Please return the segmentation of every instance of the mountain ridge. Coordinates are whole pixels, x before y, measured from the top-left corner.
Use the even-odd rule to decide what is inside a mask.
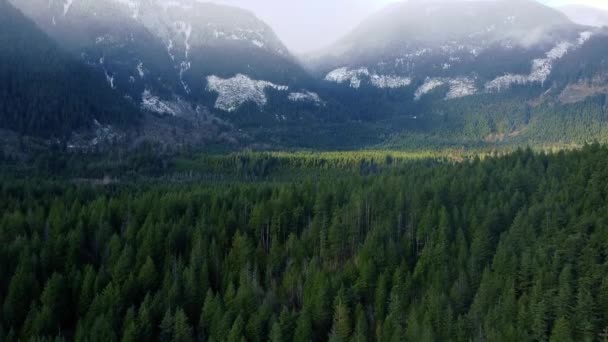
[[[594,99],[605,95],[608,70],[603,44],[608,41],[607,31],[573,23],[562,13],[532,1],[518,0],[516,7],[512,2],[459,1],[408,2],[392,5],[374,15],[341,40],[355,47],[342,54],[328,54],[318,62],[303,65],[287,49],[270,27],[250,12],[227,6],[183,0],[168,3],[157,0],[80,0],[68,1],[24,0],[18,2],[55,42],[105,79],[105,86],[145,117],[144,127],[153,126],[152,139],[165,143],[196,144],[208,131],[212,140],[223,134],[222,140],[244,140],[259,146],[341,146],[358,140],[377,143],[393,140],[395,136],[419,135],[421,144],[439,134],[450,143],[479,144],[496,141],[524,141],[541,126],[530,126],[542,117],[551,126],[556,119],[545,115],[542,108],[554,106],[556,111],[578,111],[577,107],[592,100],[594,111],[603,111]],[[172,138],[164,141],[163,130],[173,130]]]

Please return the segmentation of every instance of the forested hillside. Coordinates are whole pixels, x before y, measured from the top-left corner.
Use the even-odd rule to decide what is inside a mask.
[[[12,130],[22,135],[62,138],[68,137],[75,130],[94,126],[94,119],[103,124],[112,124],[123,127],[136,121],[138,117],[138,110],[113,92],[104,75],[94,71],[62,50],[32,22],[5,0],[0,0],[0,44],[3,50],[0,54],[0,127]]]
[[[224,179],[204,182],[106,182],[106,186],[77,182],[22,179],[6,176],[0,188],[0,341],[54,339],[100,341],[430,341],[442,340],[535,341],[605,341],[608,336],[608,186],[608,148],[595,145],[576,151],[545,155],[522,150],[503,157],[467,159],[457,162],[442,158],[409,160],[388,154],[363,155],[280,156],[259,159],[242,156],[204,160],[213,167],[202,170],[199,162],[179,161],[174,167],[184,175],[238,164],[244,172],[259,164],[271,172],[296,175],[293,179],[254,182]]]

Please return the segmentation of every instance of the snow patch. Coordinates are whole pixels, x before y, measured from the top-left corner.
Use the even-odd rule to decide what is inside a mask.
[[[417,89],[414,95],[414,100],[417,101],[421,99],[425,95],[437,88],[444,85],[448,85],[449,89],[445,97],[445,100],[454,99],[473,95],[477,93],[477,89],[473,78],[465,77],[459,77],[457,78],[427,78],[422,86]]]
[[[172,61],[175,61],[175,57],[172,52],[174,46],[173,41],[174,40],[169,39],[167,46],[167,51]]]
[[[577,41],[579,45],[583,45],[585,43],[593,36],[593,32],[589,31],[585,31],[580,34],[578,39]]]
[[[301,92],[293,92],[288,95],[288,99],[293,102],[309,102],[314,104],[318,106],[319,105],[324,105],[324,102],[317,93],[308,91],[303,91]]]
[[[427,77],[424,84],[417,89],[414,95],[414,99],[417,101],[421,99],[421,97],[425,95],[430,92],[436,88],[441,86],[445,84],[445,80],[438,78],[429,78]]]
[[[530,74],[524,75],[506,74],[486,83],[485,87],[488,92],[499,92],[514,85],[523,85],[531,83],[539,83],[543,85],[550,75],[552,71],[554,62],[564,57],[570,51],[579,47],[585,43],[593,34],[592,32],[586,31],[580,33],[579,37],[575,43],[567,42],[561,42],[546,53],[545,58],[533,59]]]
[[[207,91],[212,92],[217,92],[219,95],[215,104],[215,108],[228,112],[234,112],[242,105],[247,102],[253,102],[262,107],[266,105],[267,99],[265,92],[266,88],[272,88],[281,91],[286,91],[289,89],[287,86],[277,85],[267,81],[254,80],[243,74],[238,74],[230,79],[223,79],[213,75],[207,77]]]
[[[446,100],[464,97],[474,95],[477,91],[475,84],[475,80],[470,78],[464,77],[460,77],[462,78],[451,79],[448,81],[450,88],[446,96]]]
[[[137,70],[140,77],[140,78],[144,78],[145,75],[143,62],[140,62],[137,66]]]
[[[154,96],[150,91],[151,90],[146,89],[142,95],[142,99],[141,108],[144,110],[160,114],[166,114],[176,116],[177,112],[175,104],[170,102],[162,101],[158,96]]]
[[[408,86],[412,83],[412,79],[407,77],[393,76],[381,75],[373,74],[370,78],[372,85],[378,88],[391,88],[391,89],[404,87]]]
[[[340,84],[348,82],[351,88],[357,89],[359,88],[364,77],[368,77],[372,85],[378,88],[398,88],[408,86],[412,83],[411,78],[391,75],[381,75],[374,73],[370,73],[367,68],[351,69],[343,67],[334,70],[328,73],[325,78],[326,81],[332,82]]]
[[[183,78],[183,76],[186,72],[190,70],[191,66],[191,63],[186,61],[180,63],[180,68],[179,75],[180,81],[185,92],[189,94],[190,93],[190,89],[188,85],[186,83]]]
[[[263,48],[265,45],[264,43],[258,40],[254,40],[256,39],[252,40],[252,44],[259,48]]]
[[[361,77],[370,75],[368,68],[350,69],[346,67],[342,67],[334,70],[327,74],[325,78],[326,81],[333,82],[340,84],[345,82],[349,82],[351,88],[359,89],[361,85]]]
[[[107,71],[104,70],[105,76],[106,76],[106,80],[112,89],[116,89],[114,81],[114,75],[110,75]]]

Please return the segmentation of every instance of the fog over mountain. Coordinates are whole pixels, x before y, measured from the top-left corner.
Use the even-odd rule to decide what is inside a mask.
[[[597,27],[608,26],[608,10],[582,5],[566,5],[558,8],[558,9],[568,16],[570,20],[582,25],[596,26]]]
[[[21,25],[43,31],[50,43],[80,67],[91,71],[98,81],[82,86],[75,99],[87,99],[86,94],[106,94],[133,119],[131,126],[122,128],[123,116],[107,116],[93,105],[84,108],[79,100],[68,106],[53,99],[71,98],[60,91],[52,97],[57,109],[38,100],[35,119],[19,120],[27,96],[37,95],[34,90],[21,91],[18,98],[10,82],[0,83],[0,94],[8,98],[7,107],[14,108],[3,126],[27,134],[65,138],[72,149],[88,149],[110,141],[104,137],[122,137],[133,142],[153,140],[172,146],[206,143],[263,144],[270,146],[348,146],[382,142],[386,137],[418,135],[422,140],[441,131],[442,140],[436,144],[452,144],[456,141],[473,144],[520,139],[548,139],[542,131],[552,126],[551,136],[582,136],[543,114],[561,108],[569,119],[588,105],[600,112],[606,107],[603,98],[608,92],[608,30],[574,23],[565,14],[536,0],[413,0],[397,2],[292,1],[288,4],[274,0],[260,1],[226,0],[213,2],[194,0],[0,0],[14,5],[29,19]],[[7,45],[18,47],[14,56],[36,56],[41,54],[27,46],[36,36],[14,36],[20,29],[5,29]],[[6,79],[27,80],[32,74],[7,73]],[[581,127],[595,126],[600,115],[581,121]],[[49,78],[69,85],[76,84],[63,75]],[[43,59],[30,64],[41,67],[47,64]]]
[[[293,0],[286,1],[282,0],[212,0],[213,2],[241,7],[251,10],[273,28],[288,47],[295,53],[310,53],[326,47],[333,43],[350,31],[366,18],[390,3],[403,2],[403,0]],[[604,0],[539,0],[539,2],[556,7],[572,4],[608,9],[608,1]],[[438,0],[408,0],[419,2],[430,2]],[[452,0],[442,0],[446,2],[455,2]]]

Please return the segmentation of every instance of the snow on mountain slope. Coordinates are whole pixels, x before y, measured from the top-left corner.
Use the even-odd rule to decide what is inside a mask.
[[[530,85],[543,87],[554,70],[556,62],[568,54],[584,46],[594,34],[594,30],[574,24],[563,13],[532,0],[497,0],[493,1],[473,0],[412,0],[391,5],[374,15],[333,46],[326,50],[324,55],[310,65],[313,69],[325,75],[324,81],[346,86],[361,91],[363,85],[379,88],[403,88],[404,96],[412,96],[414,101],[418,101],[428,94],[441,89],[446,91],[444,99],[449,100],[482,93],[493,93],[509,89],[515,85]],[[408,90],[413,83],[417,86]]]
[[[586,41],[590,39],[593,34],[591,31],[583,31],[575,42],[561,42],[547,52],[545,58],[541,58],[533,60],[530,74],[526,75],[522,75],[506,74],[486,83],[485,88],[488,91],[492,92],[507,89],[513,85],[521,85],[531,83],[538,83],[543,84],[547,79],[551,73],[553,68],[553,63],[566,55],[571,50],[582,46]]]
[[[474,79],[464,77],[454,78],[455,79],[443,78],[427,78],[423,84],[417,89],[414,95],[414,100],[418,101],[425,95],[442,86],[447,85],[449,89],[445,97],[446,100],[455,99],[476,94],[477,90]]]
[[[325,81],[341,84],[346,82],[349,83],[350,87],[356,89],[360,88],[363,79],[368,79],[373,86],[379,88],[399,88],[409,86],[412,81],[410,77],[404,77],[388,75],[379,75],[374,73],[370,73],[368,69],[364,67],[357,69],[350,69],[347,67],[342,67],[329,72],[325,77]]]
[[[142,99],[141,108],[145,111],[158,114],[165,115],[178,116],[193,112],[192,108],[187,101],[180,98],[175,99],[171,100],[162,100],[159,96],[155,96],[150,90],[146,89],[142,95]]]
[[[281,91],[286,91],[290,88],[288,86],[276,85],[267,81],[254,80],[243,74],[239,74],[234,77],[227,79],[223,79],[216,76],[209,76],[207,79],[208,82],[207,91],[219,93],[215,104],[215,108],[228,112],[233,112],[239,109],[240,106],[247,102],[253,102],[261,107],[265,106],[267,102],[267,98],[265,92],[266,88],[272,88]]]
[[[466,78],[475,79],[482,84],[495,80],[499,83],[511,81],[516,82],[538,81],[543,82],[550,71],[552,62],[573,47],[567,44],[581,45],[586,38],[578,35],[587,29],[572,23],[564,14],[532,0],[497,0],[493,1],[471,0],[412,0],[391,5],[371,17],[329,49],[319,58],[312,62],[312,68],[327,75],[324,80],[340,84],[347,84],[356,90],[366,81],[380,88],[396,88],[405,87],[417,80],[422,81],[428,78],[443,81]],[[522,75],[522,65],[535,63],[532,75]],[[578,36],[583,42],[576,42]]]
[[[358,89],[361,85],[361,77],[370,75],[367,68],[351,69],[346,67],[342,67],[334,70],[328,73],[325,78],[326,81],[334,82],[340,84],[347,82],[349,83],[351,88]]]
[[[427,94],[433,90],[445,84],[445,81],[441,79],[435,78],[427,78],[423,84],[417,89],[414,95],[415,99],[416,100],[420,100],[423,95]]]
[[[215,104],[206,103],[207,76],[216,75],[220,77],[240,79],[237,75],[242,74],[276,83],[295,82],[306,73],[268,25],[249,12],[238,8],[193,0],[9,0],[35,21],[53,38],[89,65],[103,72],[109,85],[118,92],[138,103],[145,110],[160,114],[179,115],[176,111],[183,106],[166,106],[162,104],[174,103],[176,98],[189,101],[195,106],[202,104],[211,107]]]
[[[326,104],[325,103],[317,93],[308,91],[301,91],[299,92],[293,92],[288,95],[288,99],[293,102],[304,102],[311,103],[317,106],[323,106]]]

